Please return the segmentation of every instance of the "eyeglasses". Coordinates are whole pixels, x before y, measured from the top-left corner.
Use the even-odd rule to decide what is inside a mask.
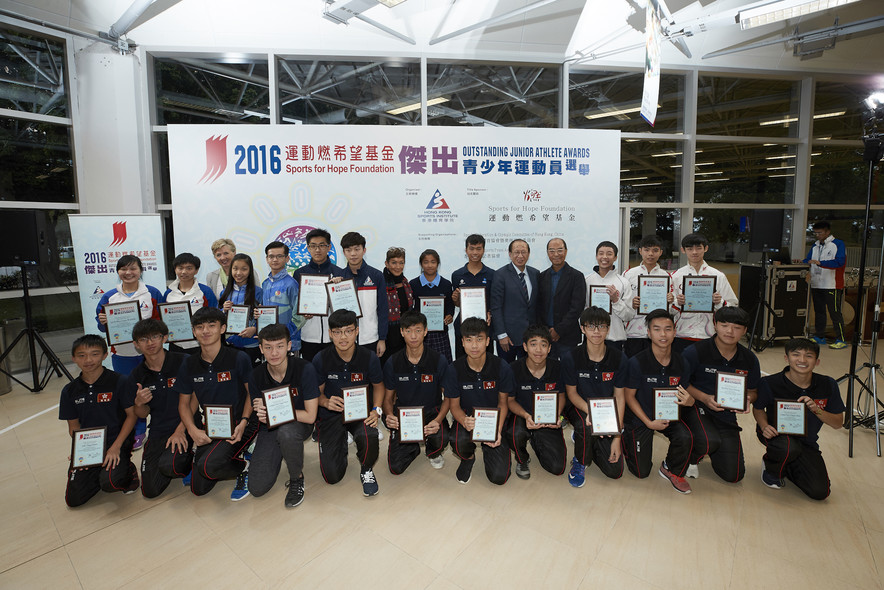
[[[140,344],[144,344],[156,342],[162,339],[164,335],[157,334],[139,338],[136,341]]]
[[[328,243],[314,244],[316,243],[311,243],[307,245],[307,248],[311,250],[321,250],[330,248]]]
[[[561,254],[565,252],[565,248],[558,248],[556,249],[547,249],[548,253],[555,254]]]
[[[609,326],[602,324],[603,325],[595,324],[584,324],[583,327],[589,331],[602,331],[606,330],[610,327]]]
[[[337,337],[344,336],[352,336],[356,332],[356,328],[350,327],[351,328],[337,329],[330,330],[330,334]]]
[[[269,254],[265,257],[269,260],[278,260],[282,259],[287,258],[287,255],[281,254]]]

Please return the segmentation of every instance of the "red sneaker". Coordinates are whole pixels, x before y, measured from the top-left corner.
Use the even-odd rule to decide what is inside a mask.
[[[690,494],[692,490],[690,485],[684,477],[678,476],[669,471],[665,462],[665,460],[661,465],[659,472],[661,476],[669,481],[677,492],[684,494]]]

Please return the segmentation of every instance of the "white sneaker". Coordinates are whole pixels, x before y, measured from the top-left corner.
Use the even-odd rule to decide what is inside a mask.
[[[431,466],[435,469],[442,469],[445,463],[444,458],[441,454],[437,456],[429,458],[429,462]]]
[[[347,432],[347,444],[349,445],[353,443],[354,441],[354,439],[351,433],[349,432]]]
[[[699,473],[698,464],[689,464],[685,474],[685,478],[691,478],[696,479],[699,477]]]

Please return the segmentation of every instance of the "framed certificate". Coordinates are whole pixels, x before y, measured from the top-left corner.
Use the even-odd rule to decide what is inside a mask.
[[[797,436],[806,436],[806,405],[802,402],[791,400],[776,399],[776,429],[778,433]]]
[[[469,318],[475,317],[486,321],[487,314],[486,291],[485,287],[460,287],[460,314],[461,322]]]
[[[259,332],[265,327],[279,323],[279,308],[276,306],[257,306],[255,309],[257,313],[257,332]]]
[[[81,468],[101,466],[104,462],[107,427],[98,427],[76,430],[73,434],[72,440],[71,463],[71,468]]]
[[[551,391],[533,392],[533,406],[532,419],[535,424],[542,425],[557,424],[559,415],[558,408],[558,400],[559,392]]]
[[[423,427],[424,427],[423,412],[423,407],[400,407],[398,410],[400,441],[404,443],[417,442],[423,442],[424,438]]]
[[[610,296],[605,285],[591,285],[589,288],[589,307],[593,306],[598,307],[610,313],[612,312],[612,305]]]
[[[742,375],[733,373],[718,372],[716,380],[716,400],[718,404],[727,409],[743,411],[747,410],[747,400],[746,375]]]
[[[262,391],[263,402],[267,413],[267,425],[268,429],[272,429],[283,424],[296,421],[296,414],[293,406],[291,389],[287,386]]]
[[[234,305],[227,311],[227,325],[226,334],[238,334],[246,329],[251,318],[251,310],[250,306],[242,305]]]
[[[172,303],[161,303],[157,305],[161,319],[169,329],[168,340],[171,343],[194,340],[191,321],[191,307],[189,302],[174,302]]]
[[[203,406],[206,430],[207,435],[212,439],[216,439],[223,440],[232,438],[234,429],[233,405],[213,405],[205,404]]]
[[[132,330],[137,322],[141,320],[140,301],[136,300],[103,305],[103,310],[107,317],[106,332],[107,341],[110,346],[133,342],[132,335]]]
[[[654,413],[653,420],[679,420],[678,392],[677,388],[654,388]]]
[[[472,441],[477,442],[495,442],[498,437],[498,427],[500,411],[499,408],[474,408],[474,412],[473,416],[475,419],[474,427],[472,433]]]
[[[300,277],[297,310],[297,314],[302,315],[306,315],[323,316],[328,315],[328,294],[325,288],[326,283],[331,279],[330,275],[312,275],[302,274]]]
[[[426,316],[428,325],[428,331],[444,331],[444,311],[445,297],[439,296],[432,297],[420,297],[420,312]]]
[[[668,309],[668,303],[667,299],[670,289],[670,276],[648,275],[641,275],[637,277],[639,304],[637,312],[640,315],[645,315],[657,309]]]
[[[369,407],[368,396],[368,386],[360,386],[345,388],[342,389],[342,395],[344,403],[343,418],[344,423],[348,423],[365,420],[368,416]]]
[[[589,412],[590,425],[592,436],[614,436],[620,434],[619,415],[615,398],[611,397],[609,398],[591,398],[587,399],[587,403]]]
[[[717,278],[714,276],[693,276],[689,275],[683,277],[682,292],[685,298],[685,302],[683,308],[683,312],[702,313],[713,313],[714,309],[713,296],[716,291],[716,286]]]
[[[354,279],[349,279],[334,283],[326,283],[325,287],[327,292],[330,306],[332,311],[343,309],[354,311],[359,319],[363,316]]]

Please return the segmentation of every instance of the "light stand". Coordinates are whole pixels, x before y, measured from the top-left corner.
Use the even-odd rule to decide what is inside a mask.
[[[768,301],[766,291],[768,271],[768,262],[767,257],[769,249],[765,248],[762,250],[761,269],[761,273],[759,283],[759,292],[758,301],[755,307],[754,314],[754,318],[749,337],[749,344],[756,352],[761,352],[771,344],[776,334],[772,334],[764,339],[759,338],[760,342],[756,342],[756,334],[759,329],[763,331],[764,323],[765,319],[775,317],[775,313]]]

